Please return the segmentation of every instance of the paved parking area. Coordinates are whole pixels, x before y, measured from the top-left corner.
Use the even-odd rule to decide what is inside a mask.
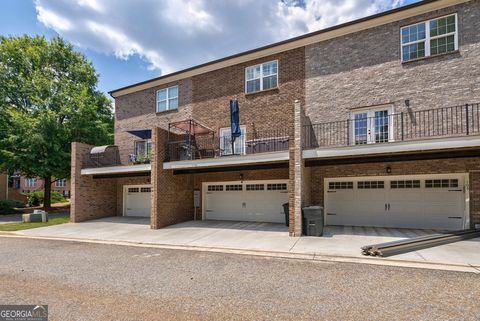
[[[148,218],[116,217],[111,217],[80,223],[59,225],[15,232],[21,235],[110,241],[117,241],[164,245],[263,251],[330,256],[350,257],[366,259],[370,258],[362,255],[360,248],[365,245],[390,241],[427,234],[436,232],[431,230],[399,229],[352,227],[327,227],[323,237],[289,237],[287,227],[281,224],[245,222],[209,221],[191,221],[174,225],[158,230],[150,230]],[[480,273],[480,239],[477,238],[389,257],[389,260],[396,260],[450,264],[458,264],[478,267]]]

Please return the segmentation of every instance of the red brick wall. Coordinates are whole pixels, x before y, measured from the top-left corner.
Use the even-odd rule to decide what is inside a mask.
[[[193,219],[193,177],[191,174],[181,175],[173,175],[173,171],[169,170],[163,170],[163,162],[165,155],[165,142],[167,135],[166,131],[159,128],[154,128],[152,132],[152,142],[154,151],[153,155],[151,180],[153,188],[152,197],[152,206],[151,227],[155,229]]]
[[[110,216],[115,216],[117,212],[117,183],[114,178],[108,179],[95,179],[91,176],[81,175],[81,170],[85,161],[90,151],[93,146],[80,143],[72,143],[72,161],[71,182],[72,186],[71,207],[71,213],[70,217],[72,222],[79,222],[87,220]]]

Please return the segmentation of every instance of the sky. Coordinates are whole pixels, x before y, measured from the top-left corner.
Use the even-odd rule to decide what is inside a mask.
[[[194,0],[0,0],[0,34],[4,36],[17,35],[42,35],[49,39],[58,35],[70,42],[92,62],[99,75],[99,90],[105,92],[230,55],[384,11],[418,1],[416,0]]]

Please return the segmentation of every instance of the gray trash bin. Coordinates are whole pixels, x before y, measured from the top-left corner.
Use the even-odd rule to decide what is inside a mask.
[[[311,207],[306,207],[302,209],[303,217],[303,234],[309,236],[323,236],[324,218],[324,208],[320,206],[309,206]]]
[[[284,209],[285,217],[285,223],[288,228],[289,224],[289,203],[285,203],[283,204],[282,205]]]

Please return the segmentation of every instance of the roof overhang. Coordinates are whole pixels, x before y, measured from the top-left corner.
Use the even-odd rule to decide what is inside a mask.
[[[395,142],[380,144],[355,145],[344,147],[339,147],[312,149],[303,151],[303,159],[318,159],[352,157],[359,157],[367,155],[380,155],[400,153],[413,152],[418,153],[445,150],[451,150],[461,148],[476,148],[480,147],[480,136],[461,136],[463,137],[445,138],[405,142]]]
[[[163,169],[168,170],[178,170],[202,168],[207,168],[231,166],[254,164],[259,164],[279,162],[288,162],[289,158],[289,151],[283,152],[274,152],[250,155],[232,156],[227,156],[216,158],[193,160],[187,160],[163,163]]]
[[[115,166],[106,167],[86,168],[81,170],[81,175],[109,175],[128,174],[143,173],[151,171],[151,164],[141,164],[139,165]]]
[[[109,94],[114,98],[134,92],[162,85],[197,75],[264,57],[323,41],[360,31],[405,19],[426,13],[470,1],[468,0],[425,0],[420,2],[398,8],[363,18],[328,28],[283,41],[216,60],[142,82],[110,91]]]

